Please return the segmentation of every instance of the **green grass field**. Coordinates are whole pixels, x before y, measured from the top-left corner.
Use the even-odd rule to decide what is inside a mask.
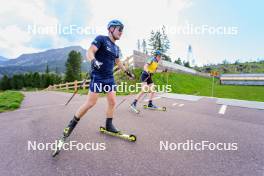
[[[212,78],[208,78],[199,76],[195,76],[190,74],[180,73],[168,72],[170,73],[157,73],[153,76],[153,80],[156,85],[167,85],[167,76],[168,78],[168,85],[172,85],[172,93],[186,94],[204,96],[212,96]],[[225,98],[256,101],[260,101],[264,102],[264,86],[246,86],[224,85],[220,85],[219,79],[214,79],[214,97]],[[129,84],[134,84],[138,81],[140,76],[141,70],[137,69],[134,72],[136,76],[137,81],[131,81],[126,78],[124,74],[119,77],[115,79],[119,79],[123,80],[128,81]]]
[[[173,86],[172,87],[172,92],[175,93],[186,94],[206,96],[212,96],[212,78],[208,78],[186,74],[180,73],[169,73],[168,76],[168,84]],[[220,85],[219,79],[215,79],[214,84],[214,97],[225,98],[256,101],[264,101],[264,86],[247,86],[225,85]],[[164,84],[166,75],[165,74],[167,73],[159,73],[155,76],[154,80],[155,82],[160,84]]]
[[[5,92],[0,92],[0,112],[3,112],[13,110],[19,108],[22,101],[23,101],[24,95],[22,93],[15,91],[3,91]]]
[[[199,76],[195,76],[190,74],[178,73],[171,72],[169,73],[157,73],[153,76],[153,80],[156,85],[167,85],[167,75],[168,77],[168,85],[172,85],[172,93],[187,94],[191,95],[208,96],[212,96],[212,78],[208,78]],[[214,97],[225,98],[256,101],[260,101],[264,102],[264,86],[244,86],[224,85],[220,85],[218,79],[215,79],[214,84]],[[136,76],[136,80],[129,80],[123,73],[116,76],[116,83],[118,84],[123,81],[127,81],[128,85],[135,84],[141,79],[139,79],[141,71],[140,69],[137,69],[133,71]],[[87,94],[88,91],[79,90],[78,93]],[[117,95],[128,95],[129,92],[122,93],[118,92]]]

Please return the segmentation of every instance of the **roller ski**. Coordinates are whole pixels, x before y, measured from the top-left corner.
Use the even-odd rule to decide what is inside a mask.
[[[99,129],[101,133],[107,134],[115,137],[119,137],[119,138],[123,139],[133,142],[137,141],[136,140],[136,136],[134,135],[130,135],[122,133],[120,130],[116,129],[112,123],[112,119],[107,119],[106,126],[107,127],[100,127],[100,129]]]
[[[78,118],[74,116],[74,118],[70,121],[69,125],[65,128],[64,129],[63,133],[63,137],[62,137],[57,141],[55,142],[57,142],[57,146],[55,150],[52,153],[52,157],[54,157],[60,153],[60,152],[63,148],[63,146],[66,141],[66,140],[70,135],[80,119],[78,119]]]
[[[136,140],[136,136],[131,134],[129,135],[130,134],[125,134],[120,131],[116,132],[109,131],[104,127],[100,127],[100,129],[99,129],[101,133],[102,133],[116,137],[126,140],[130,141],[131,142],[135,142]]]
[[[56,149],[52,152],[52,157],[54,157],[59,154],[62,149],[64,144],[66,140],[66,139],[67,138],[64,137],[60,138],[57,142],[56,140],[57,144],[57,145]]]
[[[166,111],[166,107],[158,107],[153,104],[151,103],[153,102],[149,103],[150,104],[146,105],[147,104],[143,105],[144,110],[145,109],[147,109],[159,111]]]

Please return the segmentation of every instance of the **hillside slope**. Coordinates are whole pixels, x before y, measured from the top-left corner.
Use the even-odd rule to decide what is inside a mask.
[[[169,72],[170,73],[157,73],[153,76],[153,80],[156,85],[167,85],[167,75],[168,77],[168,85],[172,85],[172,93],[186,94],[204,96],[212,96],[212,78],[207,78],[193,75],[189,74]],[[260,101],[264,101],[264,86],[242,86],[224,85],[220,85],[218,79],[215,79],[214,86],[214,97],[225,98],[239,99],[243,100]],[[126,81],[130,84],[134,84],[139,81],[139,78],[141,70],[137,69],[134,72],[136,76],[136,80],[134,81],[128,80],[126,76],[122,74],[116,77],[116,82]]]

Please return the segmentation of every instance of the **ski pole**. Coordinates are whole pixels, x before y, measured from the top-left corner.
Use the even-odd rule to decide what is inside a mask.
[[[74,92],[70,98],[66,103],[65,105],[66,107],[77,93],[78,91],[78,87]],[[80,86],[81,89],[85,84],[87,80],[88,79],[84,79],[81,85]]]
[[[116,109],[124,102],[130,97],[135,94],[131,94],[133,95],[130,95],[123,99],[116,107]],[[149,76],[142,82],[144,82],[150,77],[150,73]]]

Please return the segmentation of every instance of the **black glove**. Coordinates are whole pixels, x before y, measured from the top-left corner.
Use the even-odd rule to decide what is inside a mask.
[[[94,59],[91,61],[91,65],[92,69],[94,69],[99,70],[100,68],[103,63],[98,61],[99,60]]]
[[[136,77],[134,75],[127,70],[125,72],[129,78],[134,79]]]

